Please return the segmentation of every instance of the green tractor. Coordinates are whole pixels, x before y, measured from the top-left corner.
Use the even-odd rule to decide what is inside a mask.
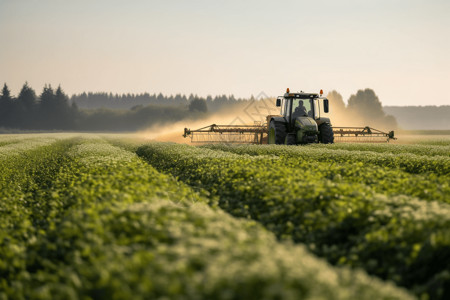
[[[284,96],[277,97],[276,106],[281,108],[281,115],[271,115],[267,116],[268,131],[268,144],[281,144],[292,145],[314,143],[320,143],[328,144],[334,142],[334,135],[332,126],[329,118],[321,116],[320,106],[323,106],[323,113],[329,113],[329,100],[322,96],[322,90],[320,94],[299,92],[300,93],[290,93],[288,88]]]

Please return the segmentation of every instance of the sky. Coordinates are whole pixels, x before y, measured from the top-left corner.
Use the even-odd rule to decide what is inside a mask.
[[[0,0],[0,84],[7,83],[15,96],[26,81],[39,93],[46,83],[56,86],[60,85],[69,95],[85,91],[123,93],[197,94],[201,96],[226,94],[241,97],[259,96],[261,92],[269,96],[283,95],[284,90],[312,92],[338,90],[346,100],[360,89],[373,88],[384,105],[396,106],[415,105],[450,105],[450,0],[323,0],[307,1],[225,0],[207,1],[167,0],[163,1],[139,0]]]

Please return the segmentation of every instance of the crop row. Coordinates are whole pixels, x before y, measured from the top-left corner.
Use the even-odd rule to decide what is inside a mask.
[[[331,151],[326,151],[327,148],[307,147],[282,147],[271,145],[247,145],[243,146],[215,145],[209,145],[208,148],[231,152],[240,154],[257,155],[274,155],[286,158],[333,163],[337,163],[360,162],[366,165],[375,165],[389,168],[400,169],[412,174],[431,173],[448,176],[450,173],[450,156],[422,156],[409,153],[401,153],[397,154],[387,153],[379,153],[367,151],[349,151],[338,149]]]
[[[15,141],[11,140],[4,141],[0,140],[0,147],[11,144],[18,143],[19,141],[20,140]]]
[[[34,135],[22,134],[24,135],[12,134],[10,135],[0,135],[0,147],[5,145],[12,144],[16,143],[23,142],[28,139],[36,138],[36,136]]]
[[[432,138],[429,136],[425,139],[417,139],[417,137],[414,141],[415,144],[422,145],[441,146],[450,146],[450,140],[447,134],[447,136],[436,137]]]
[[[366,143],[368,144],[356,143],[337,143],[335,144],[322,145],[316,144],[308,145],[308,147],[321,149],[332,150],[364,151],[368,151],[382,153],[393,153],[391,154],[409,153],[422,156],[450,156],[450,145],[443,146],[435,145],[406,144],[374,144]]]
[[[4,147],[0,148],[1,155],[0,174],[0,293],[0,298],[4,299],[4,294],[12,285],[16,286],[22,284],[13,280],[18,276],[26,276],[22,273],[27,255],[26,249],[28,244],[33,243],[43,225],[41,216],[47,212],[49,207],[47,203],[38,201],[46,194],[60,167],[68,157],[64,155],[71,142],[56,141],[51,139],[43,139],[39,141],[27,141],[16,144],[12,147],[8,147],[8,152],[2,151]]]
[[[0,151],[7,151],[8,148],[12,150],[15,146],[22,147],[28,147],[30,150],[33,146],[36,147],[43,145],[47,145],[54,141],[59,140],[77,137],[79,135],[74,133],[67,134],[69,133],[60,134],[62,133],[52,133],[50,134],[14,134],[0,135]]]
[[[412,290],[419,295],[426,294],[438,299],[449,293],[450,277],[448,270],[450,266],[450,205],[433,201],[426,202],[407,196],[388,197],[374,193],[370,188],[362,184],[339,182],[318,176],[318,171],[311,168],[291,168],[282,163],[286,161],[275,156],[252,156],[181,145],[155,143],[140,147],[137,152],[159,170],[168,172],[193,186],[208,190],[214,196],[219,196],[219,206],[235,216],[249,218],[259,221],[280,238],[291,237],[296,241],[307,244],[310,250],[336,264],[363,268],[370,273],[395,282]],[[365,165],[359,165],[358,169],[364,169]],[[281,151],[288,147],[279,146]],[[355,169],[356,165],[350,165],[351,169]]]
[[[28,139],[23,141],[19,141],[14,143],[9,143],[4,145],[0,147],[0,160],[9,159],[14,156],[25,155],[29,151],[45,146],[49,145],[61,139],[50,137],[44,137],[46,138],[34,139]]]
[[[312,255],[301,246],[278,242],[275,237],[253,221],[235,219],[218,209],[209,207],[204,198],[170,177],[159,173],[132,153],[113,146],[99,139],[63,141],[28,153],[31,160],[14,160],[14,167],[5,177],[1,187],[8,187],[7,179],[19,179],[6,190],[2,190],[2,217],[12,212],[17,214],[17,218],[0,219],[2,225],[0,267],[0,297],[47,299],[52,298],[90,298],[117,299],[130,298],[137,299],[167,297],[171,299],[347,299],[410,299],[409,294],[391,285],[367,276],[362,272],[332,267]],[[28,184],[33,186],[18,193],[14,189]]]
[[[360,184],[365,185],[359,189],[369,189],[375,192],[391,196],[398,195],[406,195],[416,197],[424,200],[445,202],[450,204],[450,174],[445,176],[432,173],[418,174],[413,174],[400,170],[372,164],[366,164],[362,162],[355,162],[350,159],[346,162],[317,161],[304,156],[294,157],[291,156],[287,157],[281,156],[274,156],[280,159],[276,164],[289,168],[308,170],[309,173],[313,173],[312,180],[320,180],[325,179],[330,180],[336,183]],[[228,152],[245,155],[249,153],[256,157],[258,152],[265,156],[267,152],[267,148],[263,147],[257,148],[250,146],[241,146],[211,145],[206,148],[221,150]],[[316,149],[317,152],[323,152],[323,156],[327,155],[324,149]],[[271,154],[274,149],[269,149]],[[281,152],[286,149],[280,149]]]

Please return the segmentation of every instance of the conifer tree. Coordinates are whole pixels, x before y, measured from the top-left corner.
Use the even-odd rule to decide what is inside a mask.
[[[15,111],[16,117],[16,123],[14,127],[18,128],[31,129],[36,128],[36,123],[38,123],[37,100],[35,91],[29,86],[27,81],[23,86],[18,96],[16,106],[16,113]]]
[[[6,83],[4,83],[4,84],[0,98],[0,127],[10,127],[10,124],[12,120],[12,113],[13,99],[11,95],[11,93]]]
[[[53,90],[51,86],[46,84],[43,89],[42,93],[39,97],[40,103],[41,128],[46,129],[54,129],[54,123],[53,119],[56,115],[55,110],[55,95]]]
[[[71,106],[69,106],[69,99],[62,89],[60,85],[59,85],[55,93],[54,98],[55,103],[54,112],[54,125],[55,129],[69,129],[73,128],[75,115],[73,111]]]

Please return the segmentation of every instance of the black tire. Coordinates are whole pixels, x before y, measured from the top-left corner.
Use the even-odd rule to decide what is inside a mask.
[[[269,125],[269,130],[268,143],[271,144],[285,144],[286,131],[285,124],[271,120],[270,124]]]
[[[296,145],[297,143],[296,138],[297,140],[296,134],[288,134],[286,138],[286,145]]]
[[[330,123],[324,123],[319,126],[319,139],[320,143],[326,144],[330,144],[334,143],[334,134]]]

